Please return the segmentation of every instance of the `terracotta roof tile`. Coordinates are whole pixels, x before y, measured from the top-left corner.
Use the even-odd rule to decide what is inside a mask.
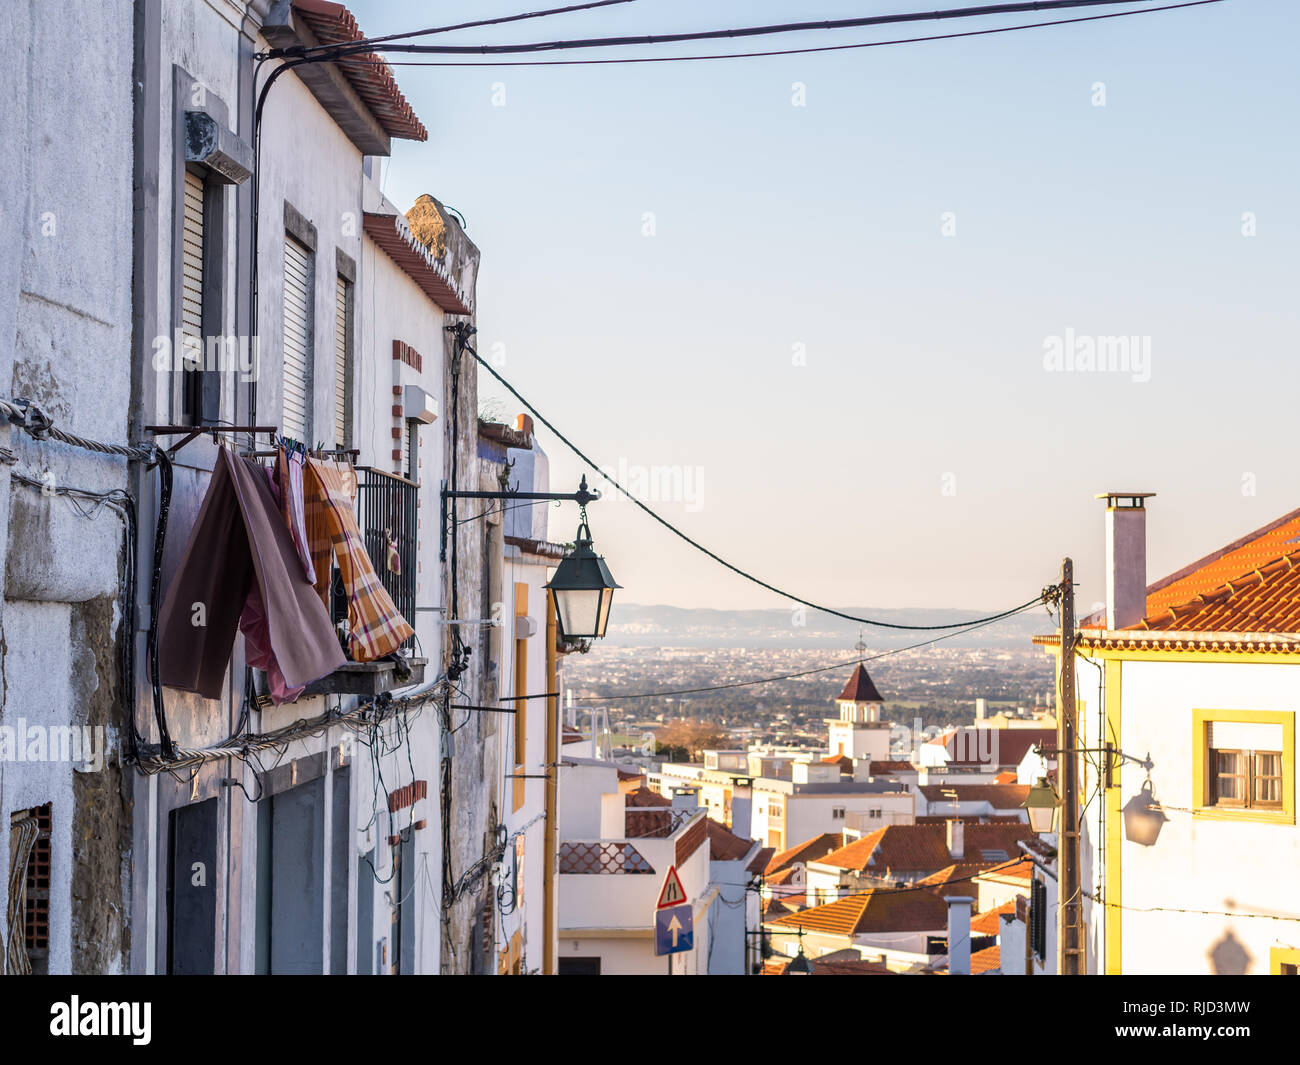
[[[992,877],[1028,882],[1033,879],[1034,863],[1028,856],[1012,858],[1009,862],[999,864],[979,874],[979,878]]]
[[[710,848],[710,858],[714,861],[735,861],[744,858],[753,846],[754,841],[740,837],[725,826],[711,818],[706,818],[706,827]]]
[[[775,852],[775,848],[770,847],[766,847],[759,850],[755,856],[746,867],[746,871],[756,875],[760,873],[765,869]]]
[[[1174,573],[1147,586],[1146,614],[1148,618],[1161,615],[1172,606],[1186,603],[1221,586],[1239,576],[1253,571],[1294,550],[1294,538],[1300,535],[1300,509],[1293,511]],[[1082,619],[1079,627],[1100,628],[1105,620],[1103,612]]]
[[[859,702],[884,702],[862,663],[859,663],[837,699]]]
[[[1017,903],[1014,899],[1002,905],[974,916],[971,921],[971,935],[995,936],[1000,934],[1001,927],[1000,916],[1005,915],[1015,915],[1017,911]]]
[[[816,860],[822,864],[866,874],[883,875],[902,872],[937,872],[953,864],[954,860],[947,844],[946,824],[940,820],[912,825],[889,825],[868,834]],[[1033,838],[1034,834],[1026,823],[964,823],[963,859],[974,861],[993,861],[998,859],[983,856],[991,851],[1001,851],[1010,859],[1020,854],[1017,844],[1020,839]]]
[[[1259,568],[1236,576],[1185,601],[1172,604],[1144,619],[1136,628],[1154,631],[1196,631],[1246,633],[1300,633],[1300,551],[1294,551],[1262,564]]]
[[[1023,806],[1030,786],[1013,784],[929,785],[920,786],[919,790],[931,802],[951,801],[954,793],[958,802],[988,802],[996,809],[1011,809]]]
[[[765,870],[765,875],[769,876],[795,864],[818,860],[822,856],[842,846],[845,836],[840,832],[822,834],[774,855]]]
[[[899,760],[887,760],[883,761],[871,761],[870,766],[870,775],[887,775],[893,773],[915,772],[916,768],[911,762]]]
[[[985,974],[1000,969],[1000,946],[996,945],[973,953],[970,958],[970,970],[972,975]]]
[[[427,131],[398,87],[389,64],[377,54],[368,52],[343,57],[335,61],[346,78],[389,136],[420,141],[427,141]],[[347,44],[366,38],[352,14],[344,5],[326,0],[293,0],[292,8],[307,25],[320,43],[326,45]]]
[[[1000,864],[992,861],[957,862],[915,882],[915,886],[927,886],[942,896],[970,894],[975,890],[971,883],[975,876]]]
[[[768,923],[781,929],[801,927],[804,931],[849,936],[870,932],[909,932],[945,929],[947,925],[947,902],[937,894],[927,891],[908,891],[885,890],[862,892],[825,904],[773,919]]]
[[[670,799],[644,786],[641,786],[625,794],[625,807],[652,807],[656,808],[669,807],[673,804]]]

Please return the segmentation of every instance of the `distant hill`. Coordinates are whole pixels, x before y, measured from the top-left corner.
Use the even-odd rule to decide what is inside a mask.
[[[809,610],[798,616],[793,609],[727,610],[622,603],[615,601],[605,642],[629,647],[668,643],[675,646],[761,647],[825,647],[838,644],[851,651],[858,639],[859,624]],[[1041,607],[944,641],[954,647],[1013,647],[1026,650],[1033,635],[1055,631],[1055,624]],[[843,609],[845,613],[897,624],[930,625],[962,622],[984,616],[995,611],[943,609],[884,609],[864,607]],[[927,640],[944,633],[864,627],[861,635],[869,649],[893,648]]]

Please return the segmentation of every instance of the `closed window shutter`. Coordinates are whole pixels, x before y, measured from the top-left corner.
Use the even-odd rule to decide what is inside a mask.
[[[401,436],[402,452],[400,474],[408,479],[415,480],[412,458],[414,451],[413,445],[415,437],[417,423],[413,420],[407,419]]]
[[[286,234],[285,255],[283,372],[283,409],[281,430],[283,434],[307,444],[308,421],[310,332],[309,314],[310,300],[310,252],[305,245]]]
[[[1219,722],[1209,723],[1209,747],[1218,750],[1230,750],[1279,752],[1283,751],[1283,725],[1274,723]]]
[[[336,280],[335,408],[334,417],[335,446],[341,448],[346,447],[346,415],[348,395],[347,381],[348,297],[348,282],[340,275]]]
[[[183,336],[203,339],[203,300],[204,184],[203,179],[187,171],[185,175],[183,218],[183,279],[181,325]]]

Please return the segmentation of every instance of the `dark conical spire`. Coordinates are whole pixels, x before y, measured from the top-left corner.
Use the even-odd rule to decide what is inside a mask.
[[[840,701],[869,702],[883,703],[884,701],[868,674],[863,664],[859,663],[838,698]]]

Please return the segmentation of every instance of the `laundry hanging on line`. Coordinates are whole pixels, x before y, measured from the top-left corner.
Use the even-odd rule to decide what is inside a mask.
[[[310,541],[317,592],[323,603],[328,603],[330,587],[330,553],[336,559],[348,600],[349,634],[349,651],[357,662],[373,661],[397,650],[414,632],[397,608],[374,568],[358,526],[352,500],[356,492],[356,476],[352,468],[308,458],[304,478],[305,524]]]
[[[267,644],[287,688],[300,688],[341,668],[346,661],[324,604],[304,573],[304,565],[263,467],[220,447],[214,473],[176,573],[167,592],[159,618],[159,666],[162,683],[215,700],[222,695],[235,636],[254,581],[265,618]]]

